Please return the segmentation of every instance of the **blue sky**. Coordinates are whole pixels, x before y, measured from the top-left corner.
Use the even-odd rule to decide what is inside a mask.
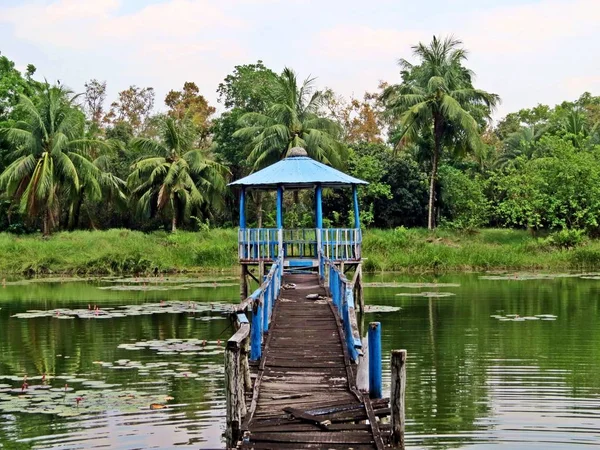
[[[428,42],[432,35],[452,34],[461,39],[470,53],[468,66],[477,73],[477,87],[499,94],[503,101],[495,117],[539,103],[554,104],[566,99],[576,99],[584,90],[600,96],[600,0],[478,0],[431,1],[379,0],[362,1],[262,0],[0,0],[0,52],[16,62],[21,69],[31,62],[38,68],[38,75],[52,81],[59,79],[76,91],[82,91],[84,81],[94,78],[107,81],[110,100],[129,85],[152,86],[157,90],[157,107],[162,109],[164,96],[169,89],[179,89],[185,81],[195,81],[211,103],[216,104],[216,86],[237,65],[261,60],[276,72],[289,65],[303,78],[309,75],[316,76],[318,87],[329,87],[346,97],[361,97],[365,91],[374,91],[380,81],[399,82],[397,58],[411,59],[411,46],[420,41]]]

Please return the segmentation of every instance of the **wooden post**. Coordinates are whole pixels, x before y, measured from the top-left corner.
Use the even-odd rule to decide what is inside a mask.
[[[356,288],[357,292],[356,299],[358,302],[361,314],[362,313],[364,313],[364,299],[363,286],[362,263],[358,263],[356,270],[358,273],[356,280]]]
[[[250,341],[249,336],[244,339],[242,344],[241,351],[241,363],[244,386],[244,391],[249,392],[252,390],[252,383],[251,374],[249,366]]]
[[[381,347],[381,324],[378,322],[370,322],[368,331],[369,361],[369,394],[371,399],[378,399],[382,398],[382,370]]]
[[[406,360],[407,354],[406,350],[393,350],[391,353],[391,390],[390,394],[391,410],[391,444],[393,448],[405,449],[404,439],[405,425],[405,396],[406,374]]]
[[[241,301],[245,300],[248,296],[247,270],[247,266],[244,264],[241,265],[240,280],[240,297]]]
[[[244,381],[245,377],[243,373],[242,354],[242,342],[247,338],[249,331],[249,323],[242,323],[239,329],[233,337],[229,339],[225,352],[225,383],[226,405],[226,414],[227,430],[226,435],[228,448],[235,446],[240,436],[240,427],[243,419],[247,411],[245,402]]]

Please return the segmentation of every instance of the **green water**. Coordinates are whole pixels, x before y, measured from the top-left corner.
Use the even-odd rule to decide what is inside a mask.
[[[476,274],[443,276],[438,278],[388,275],[367,281],[430,282],[457,283],[457,288],[366,287],[366,304],[400,306],[399,312],[365,314],[361,322],[381,321],[385,356],[394,348],[406,348],[409,354],[407,392],[407,441],[409,448],[507,448],[580,448],[600,446],[600,280],[573,277],[542,280],[483,280]],[[238,286],[209,286],[167,291],[112,291],[99,289],[116,283],[105,281],[37,283],[0,286],[0,383],[18,390],[26,373],[31,385],[42,384],[38,377],[47,373],[47,383],[60,389],[67,384],[82,394],[82,409],[77,409],[72,395],[59,398],[61,414],[32,413],[25,409],[7,412],[0,407],[0,448],[110,448],[114,449],[179,448],[223,448],[224,416],[222,344],[231,334],[229,323],[218,310],[218,304],[237,302]],[[102,319],[13,318],[9,316],[34,309],[113,307],[174,300],[212,303],[216,308],[195,312],[140,315]],[[165,341],[169,339],[206,339],[206,348],[188,355],[145,348],[134,351],[118,346],[143,341]],[[84,404],[98,400],[83,383],[104,380],[116,394],[112,403]],[[511,314],[526,316],[549,314],[557,316],[554,321],[500,321],[489,316]],[[395,296],[422,291],[453,292],[454,296],[438,298]],[[384,390],[389,390],[389,365],[384,359]],[[149,404],[158,401],[169,407],[151,411]]]

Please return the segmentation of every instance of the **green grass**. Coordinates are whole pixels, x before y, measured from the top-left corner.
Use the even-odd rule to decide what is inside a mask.
[[[39,235],[17,236],[0,232],[0,273],[29,275],[51,273],[87,274],[173,272],[193,272],[237,269],[237,231],[233,229],[217,229],[197,233],[180,231],[176,235],[163,232],[145,233],[121,229],[104,231],[82,231],[57,233],[46,239]],[[364,269],[371,272],[388,271],[420,272],[433,271],[528,270],[594,270],[600,268],[600,240],[589,240],[575,249],[568,250],[552,247],[546,240],[534,238],[525,231],[500,229],[487,229],[469,233],[448,230],[398,229],[394,230],[368,230],[364,232],[363,255],[366,259]]]
[[[365,263],[365,271],[408,271],[413,272],[436,271],[526,270],[591,270],[600,268],[600,241],[591,239],[575,249],[562,249],[552,246],[544,238],[535,238],[525,231],[505,229],[484,229],[474,232],[463,232],[447,230],[436,230],[432,232],[422,229],[400,229],[396,230],[369,230],[364,233],[363,248],[363,256],[367,259]]]
[[[211,270],[234,267],[237,263],[237,232],[231,229],[225,230],[213,230],[202,233],[180,232],[172,234],[162,232],[146,233],[122,229],[115,229],[106,231],[81,231],[56,233],[46,240],[41,235],[15,236],[4,233],[0,233],[0,272],[29,274],[52,273],[102,274],[107,273],[145,273],[157,270],[163,272]]]

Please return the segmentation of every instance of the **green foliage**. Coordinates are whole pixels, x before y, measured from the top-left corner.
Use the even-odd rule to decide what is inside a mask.
[[[20,210],[34,220],[40,213],[42,217],[44,234],[49,234],[58,223],[61,199],[65,198],[72,204],[83,191],[93,200],[100,200],[102,193],[101,184],[101,171],[87,157],[94,147],[104,145],[100,142],[84,138],[84,118],[82,112],[74,106],[75,98],[71,92],[60,86],[45,85],[39,97],[33,98],[21,95],[17,108],[23,119],[0,130],[3,138],[12,150],[13,159],[0,176],[0,189],[4,189],[7,195],[20,203]]]
[[[28,65],[25,77],[15,68],[15,63],[6,57],[0,55],[0,122],[12,119],[19,119],[18,114],[14,114],[14,109],[19,102],[21,95],[32,96],[41,85],[30,78],[37,71],[33,65]]]
[[[442,224],[455,228],[462,229],[474,229],[479,228],[488,223],[490,214],[490,205],[485,195],[483,181],[479,175],[472,176],[451,166],[441,166],[440,171],[441,205],[442,217]]]
[[[192,129],[193,124],[186,120],[178,121],[168,116],[160,122],[160,141],[146,138],[135,138],[131,143],[131,147],[147,157],[132,164],[132,172],[128,178],[128,184],[132,190],[133,199],[137,202],[138,211],[147,217],[167,209],[171,212],[172,219],[172,232],[176,231],[178,220],[188,219],[192,211],[196,211],[206,204],[215,207],[220,205],[225,185],[226,168],[213,160],[207,152],[194,148],[194,133]]]
[[[295,72],[286,67],[273,88],[273,103],[269,104],[264,113],[256,112],[248,112],[239,119],[240,128],[232,136],[251,141],[248,157],[254,169],[259,169],[278,161],[286,156],[289,149],[296,147],[304,148],[310,157],[338,168],[342,168],[347,157],[347,147],[339,140],[342,129],[335,121],[318,116],[318,109],[321,101],[322,93],[314,89],[314,79],[309,78],[299,85]]]
[[[259,60],[256,64],[242,65],[235,66],[233,73],[228,75],[218,87],[217,92],[219,96],[219,101],[223,103],[225,107],[229,109],[236,108],[249,112],[261,112],[265,111],[275,99],[273,94],[278,82],[278,77],[276,73],[264,66],[263,62]]]
[[[455,152],[480,152],[483,148],[480,132],[490,116],[491,111],[499,101],[499,97],[473,87],[472,82],[473,73],[463,66],[467,53],[461,46],[462,42],[452,38],[440,39],[435,36],[429,45],[420,43],[412,49],[420,64],[414,65],[403,58],[399,61],[402,71],[402,84],[387,87],[383,94],[389,114],[397,119],[400,132],[396,139],[415,142],[432,133],[434,141],[431,169],[431,175],[428,226],[431,230],[434,226],[434,195],[439,158],[444,147],[450,147]]]
[[[521,170],[512,169],[504,173],[495,174],[492,180],[494,185],[497,205],[496,212],[501,220],[509,226],[523,226],[535,229],[541,228],[556,229],[572,228],[593,231],[597,229],[600,211],[600,162],[596,153],[576,151],[571,142],[551,136],[540,139],[539,150],[545,156],[525,161]]]
[[[564,229],[553,233],[548,236],[545,240],[548,244],[556,247],[568,249],[576,247],[580,245],[584,241],[585,237],[585,230],[574,230]]]

